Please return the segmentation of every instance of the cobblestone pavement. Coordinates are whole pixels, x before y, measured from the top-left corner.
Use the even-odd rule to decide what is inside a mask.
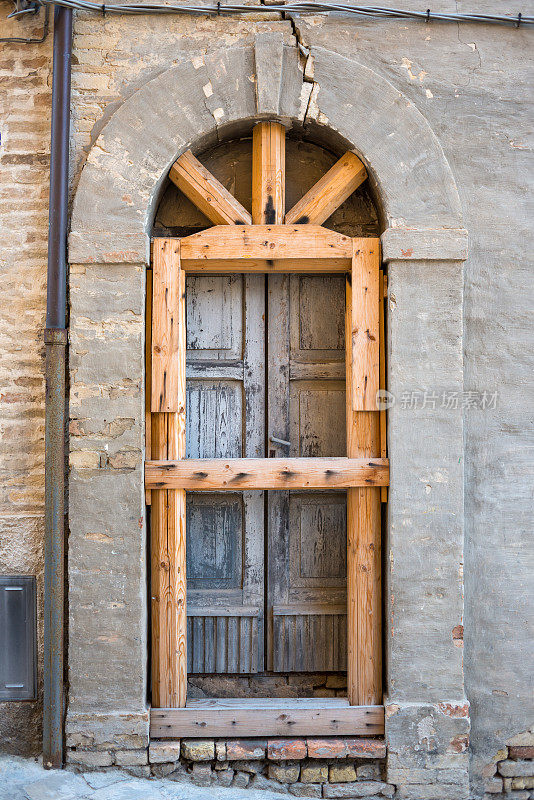
[[[164,779],[138,779],[119,769],[111,769],[101,772],[89,772],[77,774],[64,770],[44,770],[40,759],[28,759],[7,755],[0,755],[0,800],[287,800],[288,795],[276,792],[242,789],[235,787],[225,788],[213,787],[203,788],[184,782],[176,782]]]

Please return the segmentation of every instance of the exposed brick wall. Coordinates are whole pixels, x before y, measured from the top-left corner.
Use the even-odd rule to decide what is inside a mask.
[[[25,574],[37,576],[38,618],[38,652],[42,655],[42,618],[44,499],[44,356],[43,335],[46,295],[50,113],[52,38],[51,34],[43,44],[0,44],[0,264],[1,287],[0,328],[0,575]],[[0,704],[0,748],[17,753],[37,753],[40,748],[42,665],[40,657],[38,675],[39,694],[37,702]],[[1,36],[40,36],[43,15],[31,23],[9,22],[4,18],[12,11],[12,3],[0,2]]]

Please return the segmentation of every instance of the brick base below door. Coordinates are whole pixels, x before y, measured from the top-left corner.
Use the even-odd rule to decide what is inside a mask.
[[[376,739],[330,737],[323,739],[184,739],[180,741],[152,741],[149,748],[150,773],[158,777],[187,778],[202,786],[217,785],[279,790],[283,787],[293,796],[326,798],[394,797],[395,787],[384,780],[386,748],[384,740]]]

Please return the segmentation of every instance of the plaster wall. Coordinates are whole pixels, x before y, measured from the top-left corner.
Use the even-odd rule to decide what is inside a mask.
[[[482,767],[509,737],[528,728],[532,689],[531,676],[532,636],[527,627],[533,616],[527,585],[530,499],[527,474],[526,435],[529,411],[525,390],[532,372],[528,344],[529,281],[526,270],[532,245],[532,209],[528,207],[531,100],[528,91],[530,31],[519,29],[392,22],[374,23],[320,16],[295,19],[295,27],[274,12],[271,19],[141,18],[75,15],[71,184],[74,191],[89,148],[113,113],[149,81],[179,62],[184,55],[251,43],[258,30],[279,30],[290,45],[296,30],[305,46],[324,47],[362,63],[388,80],[417,106],[438,138],[454,174],[470,239],[470,254],[463,271],[463,296],[458,295],[458,274],[450,302],[459,311],[463,301],[463,390],[498,392],[496,409],[464,409],[465,499],[439,512],[456,518],[465,511],[465,619],[456,601],[450,609],[450,644],[445,657],[461,667],[462,651],[458,626],[465,625],[463,660],[467,696],[471,704],[471,737],[474,792],[480,792]],[[44,58],[37,67],[35,96],[24,77],[6,93],[10,106],[2,121],[2,162],[29,150],[40,154],[43,162],[0,177],[2,230],[7,241],[0,258],[22,312],[11,317],[14,307],[5,303],[0,314],[7,337],[3,352],[8,386],[33,386],[19,410],[1,397],[10,437],[23,420],[36,419],[15,434],[17,454],[3,434],[0,448],[8,479],[25,490],[10,490],[2,515],[3,572],[42,572],[42,486],[43,392],[40,336],[44,317],[49,51],[49,42],[30,51]],[[136,349],[142,337],[142,297],[121,296],[121,281],[129,282],[136,265],[95,274],[96,291],[112,299],[96,324],[90,309],[86,334],[98,343],[116,311],[118,338],[133,337]],[[123,442],[109,456],[130,490],[143,439],[137,426],[123,431],[93,431],[97,438]],[[20,728],[11,721],[20,718],[21,706],[9,706],[0,725],[0,736],[14,748],[37,748],[38,714]],[[432,626],[430,608],[441,599],[437,581],[426,614],[413,571],[413,593],[405,592],[397,616],[420,614],[422,628]],[[6,126],[20,122],[21,103],[35,108],[30,136],[37,136],[36,145],[5,137]],[[424,646],[425,672],[440,681],[444,656],[432,646],[449,632],[442,630]],[[36,207],[13,219],[12,187],[24,185],[36,199]],[[73,431],[73,469],[100,469],[100,447],[94,447],[99,462],[84,462]],[[136,404],[140,365],[133,360],[124,402]],[[104,547],[98,535],[112,535],[89,527],[81,540],[88,551]],[[437,296],[448,289],[439,263],[434,263]],[[137,573],[124,589],[143,596],[142,577]],[[116,394],[122,420],[133,419],[140,409],[122,413],[122,398]],[[212,114],[207,90],[198,85],[206,113]],[[402,375],[406,388],[425,389],[414,380]],[[72,270],[71,292],[75,292],[80,266]],[[117,635],[129,636],[117,612]],[[31,48],[16,47],[16,59],[26,58]],[[100,366],[114,358],[103,346]],[[132,687],[139,710],[145,699]],[[483,3],[480,10],[497,10],[496,4]],[[407,648],[416,631],[404,633]],[[21,268],[28,291],[21,291]],[[125,707],[133,700],[126,686]],[[99,404],[100,389],[89,402]],[[426,314],[423,296],[418,314]],[[93,687],[96,709],[99,686]],[[145,642],[135,641],[140,654]],[[85,681],[92,683],[88,664]],[[21,331],[20,317],[29,323]],[[109,602],[125,603],[124,596]]]

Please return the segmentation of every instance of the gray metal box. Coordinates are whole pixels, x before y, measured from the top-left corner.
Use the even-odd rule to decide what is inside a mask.
[[[0,701],[31,700],[35,698],[36,684],[36,582],[34,576],[0,576]]]

